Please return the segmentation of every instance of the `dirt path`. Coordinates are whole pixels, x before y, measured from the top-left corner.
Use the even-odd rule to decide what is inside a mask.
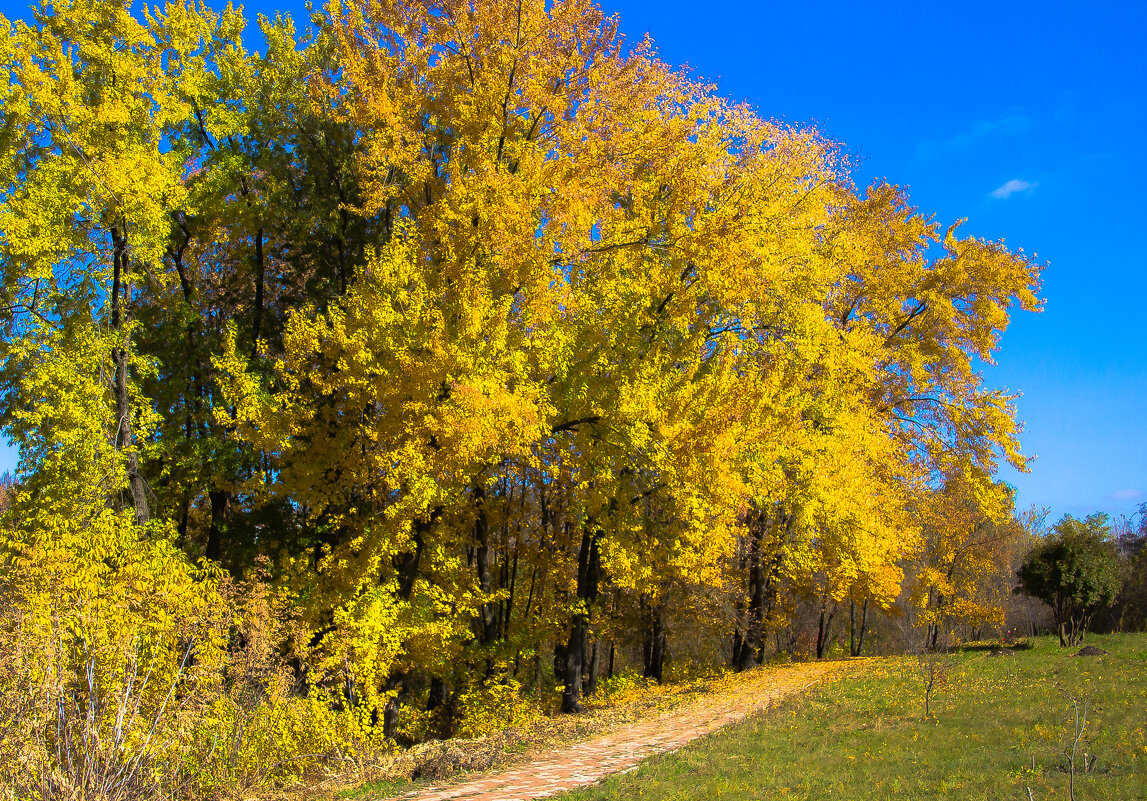
[[[858,661],[802,664],[757,670],[747,674],[731,689],[709,695],[657,717],[631,724],[570,747],[537,755],[533,760],[508,768],[486,773],[459,783],[424,788],[396,797],[405,801],[525,801],[552,796],[573,788],[597,782],[608,775],[630,769],[651,755],[678,749],[685,744],[776,703],[788,696],[805,690],[828,677],[858,667]]]

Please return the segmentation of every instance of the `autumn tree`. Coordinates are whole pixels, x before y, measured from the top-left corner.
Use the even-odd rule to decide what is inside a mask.
[[[935,534],[935,571],[951,573],[931,608],[950,614],[957,597],[979,605],[979,568],[962,556],[964,503],[927,490],[951,478],[952,493],[984,505],[1000,458],[1023,467],[1010,395],[986,388],[977,366],[989,361],[1012,309],[1037,310],[1039,267],[1023,253],[942,229],[911,206],[902,189],[879,182],[859,192],[842,149],[810,128],[782,125],[718,96],[713,87],[660,61],[650,41],[626,42],[615,20],[588,1],[428,0],[329,5],[300,30],[288,17],[257,20],[262,49],[247,49],[242,14],[177,1],[137,15],[120,0],[77,0],[37,10],[34,25],[4,26],[0,187],[5,429],[21,444],[20,493],[56,493],[59,504],[24,504],[23,544],[110,514],[124,548],[181,550],[183,576],[199,558],[239,576],[261,563],[301,616],[309,688],[392,738],[402,731],[401,706],[421,705],[427,735],[474,729],[461,699],[501,688],[562,686],[562,708],[575,711],[618,642],[640,642],[642,672],[660,679],[674,631],[709,629],[737,667],[758,663],[800,603],[818,607],[821,653],[847,604],[850,617],[894,604],[907,558]]]
[[[337,559],[345,593],[387,561],[433,570],[421,557],[427,537],[473,550],[471,585],[485,593],[488,486],[517,464],[537,464],[549,481],[568,483],[570,514],[555,545],[569,562],[569,629],[562,653],[567,708],[576,709],[592,610],[606,576],[625,585],[639,579],[657,547],[642,502],[654,499],[684,559],[696,552],[729,553],[732,541],[712,534],[733,528],[746,490],[742,451],[756,430],[800,424],[799,413],[775,408],[793,397],[781,381],[834,334],[819,316],[820,289],[832,279],[821,259],[809,258],[807,274],[793,274],[775,253],[816,251],[817,231],[844,179],[831,148],[811,133],[781,129],[711,95],[711,90],[657,63],[646,45],[625,54],[613,23],[590,6],[489,3],[474,12],[460,5],[376,7],[337,11],[333,29],[343,45],[346,120],[363,127],[363,214],[394,218],[394,236],[356,273],[356,281],[337,309],[304,311],[289,322],[277,385],[290,392],[267,395],[241,374],[237,348],[227,365],[244,435],[289,466],[279,478],[314,514],[331,518],[324,559]],[[791,325],[815,341],[797,348],[776,335]],[[776,374],[762,383],[758,371],[772,365]],[[736,275],[724,268],[732,260],[745,265]]]
[[[1006,601],[1013,588],[1012,570],[1020,549],[1027,544],[1026,529],[1017,518],[1013,505],[1013,490],[1001,482],[985,481],[983,476],[948,476],[942,487],[924,490],[914,503],[922,534],[919,547],[913,558],[909,603],[919,608],[919,622],[927,628],[927,641],[933,645],[958,626],[974,640],[983,630],[1003,627]]]

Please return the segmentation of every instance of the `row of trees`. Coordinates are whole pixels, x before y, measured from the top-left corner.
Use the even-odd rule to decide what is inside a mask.
[[[903,591],[930,630],[997,621],[998,571],[1022,538],[1007,488],[991,479],[1000,458],[1023,468],[1010,394],[984,387],[978,365],[989,362],[1012,309],[1036,310],[1039,268],[1026,254],[938,227],[891,184],[854,187],[845,151],[813,130],[771,123],[658,60],[649,41],[630,44],[588,0],[385,0],[358,8],[332,2],[300,33],[289,18],[259,19],[260,51],[247,50],[242,15],[175,0],[138,16],[121,0],[77,0],[41,7],[31,25],[4,22],[0,39],[0,252],[4,430],[20,446],[20,484],[4,520],[15,613],[46,637],[62,609],[114,640],[121,625],[176,677],[226,579],[266,559],[268,582],[290,599],[300,684],[393,736],[403,703],[441,711],[438,734],[454,729],[458,697],[476,682],[562,687],[561,708],[572,712],[618,653],[660,678],[671,627],[697,656],[745,667],[761,661],[802,604],[819,610],[818,652],[847,608],[857,652],[869,610],[889,609]],[[119,617],[81,611],[115,597]]]

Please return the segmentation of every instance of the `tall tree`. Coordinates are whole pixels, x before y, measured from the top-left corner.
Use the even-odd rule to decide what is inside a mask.
[[[858,192],[840,148],[814,131],[770,122],[656,58],[650,42],[627,45],[616,23],[588,1],[435,0],[327,6],[300,32],[287,17],[258,21],[265,48],[247,51],[241,14],[176,1],[137,17],[121,0],[78,0],[45,8],[0,40],[4,70],[0,213],[6,426],[25,435],[22,481],[55,468],[51,431],[64,423],[39,410],[49,374],[21,382],[17,375],[91,352],[58,342],[103,342],[109,353],[75,372],[102,381],[99,425],[117,478],[100,484],[112,509],[129,510],[136,528],[168,532],[187,553],[241,572],[266,554],[309,628],[317,684],[394,733],[398,705],[423,691],[444,733],[466,688],[532,673],[537,689],[551,651],[566,710],[578,709],[600,666],[606,637],[647,642],[646,672],[658,677],[680,631],[712,627],[741,667],[765,658],[767,641],[804,598],[824,605],[823,645],[831,611],[847,601],[889,606],[921,529],[910,502],[943,476],[963,476],[982,495],[999,458],[1023,466],[1010,397],[986,388],[976,365],[989,360],[1011,308],[1036,309],[1039,268],[1025,255],[941,229],[912,209],[903,190],[880,183]]]

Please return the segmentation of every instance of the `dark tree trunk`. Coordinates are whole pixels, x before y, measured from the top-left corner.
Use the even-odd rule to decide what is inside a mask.
[[[941,628],[940,624],[929,624],[927,647],[931,650],[936,651],[939,645],[939,636],[941,632]],[[941,594],[937,594],[935,606],[937,610],[941,610],[945,607],[946,601],[945,597]]]
[[[395,557],[392,562],[397,573],[398,583],[397,596],[406,601],[411,595],[418,575],[420,562],[425,546],[425,537],[430,531],[441,512],[441,507],[436,507],[425,520],[416,520],[412,527],[413,552],[403,553]],[[383,713],[384,735],[393,739],[400,717],[400,699],[396,697],[388,700]],[[403,683],[404,674],[400,672],[389,677],[386,683],[386,690],[391,690]]]
[[[493,591],[490,563],[489,527],[485,507],[485,488],[479,484],[473,490],[475,514],[474,529],[475,555],[475,564],[480,590],[486,597]],[[479,623],[478,639],[481,644],[488,645],[497,639],[497,629],[493,604],[484,601],[479,610]]]
[[[141,525],[146,524],[150,518],[146,494],[146,484],[143,478],[134,445],[128,379],[127,352],[122,342],[113,349],[114,375],[114,393],[116,404],[116,428],[114,442],[117,451],[127,452],[126,467],[136,522]],[[120,334],[125,320],[124,304],[125,287],[129,266],[126,241],[117,228],[113,227],[111,233],[113,244],[113,283],[111,295],[111,322],[113,330]]]
[[[596,691],[596,686],[599,669],[599,662],[600,654],[599,641],[595,639],[591,651],[589,666],[583,681],[583,692],[585,696],[592,696]]]
[[[588,625],[584,614],[580,613],[575,613],[568,642],[566,648],[563,682],[564,683],[561,707],[561,711],[565,713],[581,712],[580,694],[582,679],[582,670],[585,653],[586,637]]]
[[[856,656],[856,639],[855,600],[850,597],[849,608],[849,652],[850,656]]]
[[[251,357],[254,358],[258,352],[258,342],[261,335],[264,301],[265,266],[263,248],[264,227],[259,227],[255,236],[255,252],[254,257],[255,265],[255,292],[252,319],[252,350]]]
[[[186,536],[189,519],[190,507],[191,503],[189,493],[185,491],[181,504],[181,512],[177,529],[180,541],[182,542]]]
[[[425,708],[427,712],[432,712],[442,705],[446,697],[446,689],[445,684],[440,677],[432,677]]]
[[[763,623],[766,585],[760,550],[760,533],[755,531],[750,542],[748,559],[749,569],[748,606],[746,612],[743,630],[735,633],[733,664],[734,669],[740,671],[753,667],[757,662],[758,654],[763,646]]]
[[[434,736],[444,740],[453,735],[455,722],[454,717],[455,710],[454,697],[440,677],[432,677],[426,704],[426,711],[431,713],[431,731]]]
[[[560,683],[564,681],[566,676],[567,652],[566,644],[557,641],[554,645],[553,669],[556,682]]]
[[[383,732],[385,737],[392,740],[397,738],[398,731],[397,731],[400,718],[400,706],[397,698],[393,697],[387,699],[383,714]]]
[[[850,655],[854,657],[860,656],[862,652],[867,628],[867,616],[869,601],[867,598],[863,601],[862,607],[859,631],[856,630],[855,609],[855,602],[850,600]]]
[[[517,548],[515,546],[511,564],[509,568],[509,584],[508,593],[504,607],[504,612],[502,616],[502,626],[501,635],[502,639],[509,639],[510,630],[510,621],[514,609],[516,584],[519,557]]]
[[[662,608],[659,603],[653,607],[650,627],[646,633],[645,645],[643,652],[645,657],[644,664],[643,676],[661,682],[663,677],[663,671],[666,647],[666,636],[663,624]]]
[[[221,539],[224,528],[225,530],[230,493],[223,490],[210,490],[209,495],[211,506],[211,516],[205,553],[206,558],[219,562],[221,553]]]
[[[398,597],[405,600],[411,596],[415,582],[417,578],[421,559],[425,546],[425,538],[442,512],[442,507],[436,507],[430,514],[426,520],[416,520],[412,527],[412,540],[415,547],[413,552],[404,553],[394,558],[393,563],[398,575]]]
[[[823,659],[826,650],[829,644],[831,637],[831,624],[836,611],[836,607],[834,603],[832,610],[828,610],[825,605],[822,605],[819,618],[818,635],[816,651],[816,655],[817,659]]]
[[[765,621],[776,600],[776,577],[779,566],[780,547],[789,539],[794,520],[793,516],[779,511],[772,520],[765,512],[757,512],[746,522],[751,536],[746,560],[749,570],[749,583],[746,609],[741,628],[734,636],[734,651],[732,665],[735,670],[744,670],[761,663],[765,655]]]
[[[184,440],[189,445],[194,438],[195,432],[195,416],[197,403],[196,390],[196,352],[195,337],[197,316],[192,316],[184,330],[184,356],[185,366],[188,371],[184,392]],[[170,247],[168,253],[179,279],[184,302],[190,310],[191,300],[194,290],[187,273],[183,258],[191,239],[190,233],[177,215],[172,217],[184,236],[180,245]],[[192,495],[190,486],[185,486],[181,506],[181,512],[178,525],[179,538],[182,542],[186,539]]]
[[[597,597],[600,574],[600,555],[597,535],[588,526],[583,534],[579,555],[577,590],[578,606],[571,620],[571,628],[565,656],[564,685],[561,708],[562,712],[581,712],[580,694],[585,663],[587,639],[590,617],[590,608]]]

